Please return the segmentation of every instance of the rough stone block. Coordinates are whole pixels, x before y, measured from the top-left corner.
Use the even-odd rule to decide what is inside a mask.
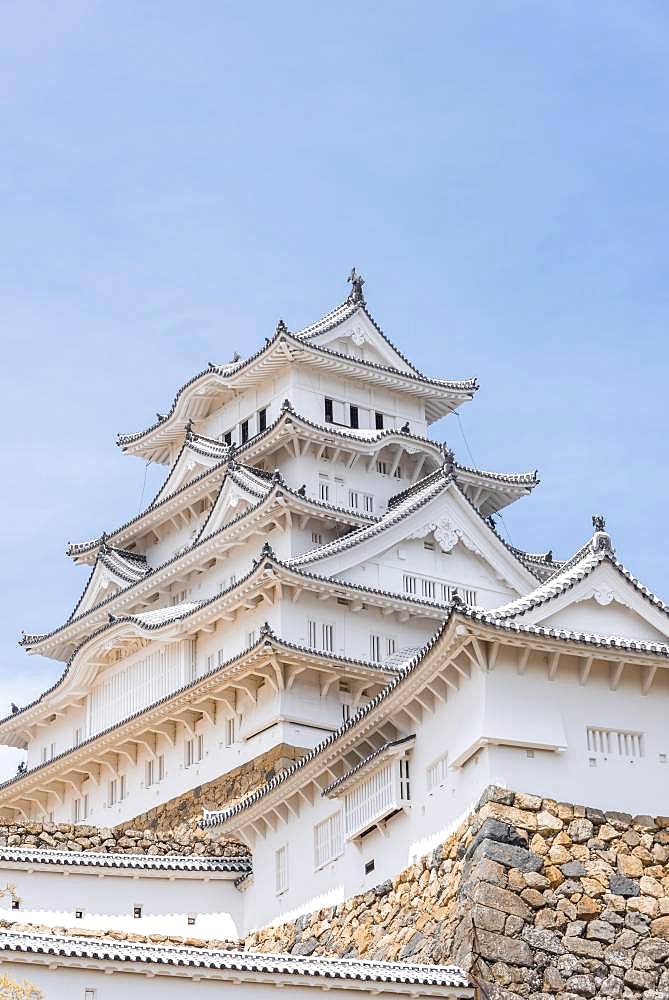
[[[595,959],[601,959],[603,955],[603,948],[600,942],[578,937],[565,937],[563,941],[565,948],[572,953],[583,957]]]
[[[587,874],[587,870],[583,863],[579,861],[570,861],[560,866],[560,870],[566,878],[578,878]]]
[[[638,882],[626,876],[620,875],[615,875],[610,877],[610,890],[615,894],[629,899],[630,898],[640,895],[640,887]]]
[[[570,978],[566,984],[566,989],[571,991],[579,995],[591,998],[595,996],[597,992],[597,983],[594,976],[588,975],[578,975]]]
[[[479,883],[474,890],[473,898],[474,902],[497,909],[505,913],[520,917],[524,920],[530,920],[531,911],[529,907],[521,898],[511,891],[486,883]]]
[[[524,810],[494,802],[487,802],[481,810],[480,814],[483,819],[489,818],[493,818],[517,828],[533,832],[537,830],[537,824],[536,813],[528,810]]]
[[[608,823],[616,829],[622,831],[628,829],[632,823],[632,815],[627,813],[615,811],[606,811],[605,816]]]
[[[521,936],[533,949],[547,952],[554,955],[561,955],[565,952],[565,948],[559,935],[552,931],[529,926],[524,928]]]
[[[518,792],[514,795],[513,805],[522,810],[528,810],[538,812],[542,806],[542,797],[528,793]]]
[[[587,924],[586,937],[594,940],[598,940],[608,944],[612,943],[615,937],[615,928],[609,923],[600,919],[594,919]]]
[[[505,929],[506,914],[499,910],[486,905],[476,904],[472,909],[472,919],[475,927],[488,931],[501,932]]]
[[[541,834],[546,834],[551,835],[560,831],[564,827],[564,822],[556,816],[549,812],[541,810],[537,815],[537,831]]]
[[[531,949],[527,943],[521,940],[507,937],[496,933],[482,930],[477,934],[478,952],[482,958],[494,962],[501,962],[528,967],[532,967],[534,959]]]
[[[658,917],[652,921],[651,926],[652,934],[665,940],[665,941],[669,941],[669,915]]]
[[[477,861],[483,858],[498,862],[507,868],[517,868],[523,871],[540,871],[543,867],[543,859],[525,848],[511,844],[506,844],[491,840],[484,840],[477,846],[474,856]]]
[[[640,877],[643,873],[644,866],[641,860],[633,854],[619,854],[617,858],[617,867],[620,874],[627,877],[636,878]]]
[[[583,843],[590,839],[593,835],[594,829],[592,821],[585,818],[576,818],[570,823],[567,829],[567,834],[574,843]]]

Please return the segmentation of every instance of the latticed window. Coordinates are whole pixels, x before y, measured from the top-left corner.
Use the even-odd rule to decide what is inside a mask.
[[[343,852],[342,819],[340,811],[318,824],[314,828],[314,862],[316,870],[340,857]]]
[[[390,762],[354,787],[345,797],[345,827],[347,836],[351,836],[371,825],[393,804],[394,794],[393,771],[395,764]]]
[[[629,759],[639,759],[645,757],[645,738],[643,733],[595,727],[587,727],[587,749],[591,753],[603,756],[623,757]]]
[[[429,765],[426,771],[426,778],[427,790],[430,791],[445,784],[447,779],[448,763],[448,757],[446,753],[439,757],[439,758]]]

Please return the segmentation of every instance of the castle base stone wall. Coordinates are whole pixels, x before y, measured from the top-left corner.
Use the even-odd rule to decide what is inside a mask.
[[[494,996],[515,995],[537,1000],[593,998],[669,1000],[669,817],[637,816],[564,803],[494,787],[487,789],[473,814],[438,850],[385,883],[338,906],[315,912],[289,924],[267,928],[246,936],[247,949],[291,952],[297,954],[331,954],[424,962],[457,962]]]
[[[270,778],[305,752],[283,744],[221,777],[189,791],[117,827],[107,828],[84,824],[18,823],[0,825],[0,846],[30,846],[42,849],[134,854],[172,854],[214,856],[246,855],[249,849],[233,841],[215,842],[196,826],[205,808],[216,809],[232,804]]]

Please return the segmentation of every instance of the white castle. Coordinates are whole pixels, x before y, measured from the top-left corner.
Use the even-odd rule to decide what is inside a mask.
[[[618,561],[602,516],[592,517],[594,532],[567,562],[513,548],[496,530],[496,514],[538,485],[536,473],[491,473],[458,464],[448,446],[429,437],[430,426],[475,397],[476,380],[453,381],[421,374],[389,339],[367,310],[361,277],[353,270],[349,298],[316,323],[295,334],[282,322],[255,355],[209,366],[180,387],[169,411],[145,430],[118,438],[123,452],[165,465],[168,473],[156,497],[139,515],[67,550],[74,561],[91,569],[69,619],[50,633],[23,635],[25,650],[61,661],[65,670],[53,687],[0,722],[0,743],[27,750],[27,766],[0,787],[0,815],[10,822],[76,822],[112,828],[279,748],[291,748],[297,762],[228,808],[204,813],[200,826],[212,836],[246,844],[252,859],[146,860],[105,865],[104,891],[90,888],[103,863],[80,854],[66,902],[35,851],[2,855],[27,896],[41,894],[25,911],[41,923],[64,923],[64,912],[90,927],[144,926],[149,932],[185,926],[232,939],[258,927],[339,902],[397,873],[439,843],[490,783],[639,813],[669,811],[668,661],[669,609]]]

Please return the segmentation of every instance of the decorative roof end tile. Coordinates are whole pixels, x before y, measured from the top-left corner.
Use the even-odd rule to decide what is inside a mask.
[[[365,300],[363,292],[363,287],[365,283],[365,279],[357,273],[356,268],[354,266],[346,281],[351,284],[351,291],[347,299],[347,302],[365,305]]]

